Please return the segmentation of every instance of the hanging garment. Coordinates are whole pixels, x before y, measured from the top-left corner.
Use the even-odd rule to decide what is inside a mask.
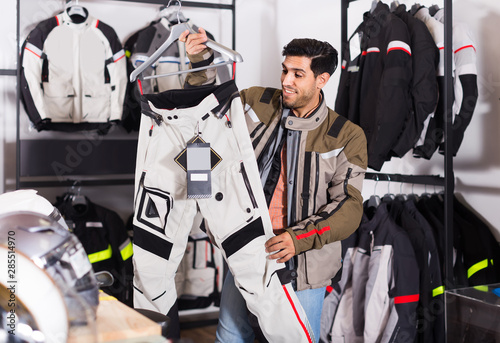
[[[74,22],[65,11],[55,16],[43,21],[30,32],[23,45],[21,57],[21,84],[22,100],[27,113],[37,130],[56,130],[71,131],[95,129],[105,134],[111,126],[111,122],[121,121],[127,80],[125,55],[118,37],[113,29],[103,22],[88,15],[83,22]]]
[[[174,275],[185,251],[190,229],[196,213],[200,212],[206,222],[207,232],[222,253],[250,312],[256,316],[261,329],[269,341],[312,342],[313,336],[303,310],[291,286],[292,273],[266,257],[264,244],[273,234],[253,149],[248,134],[238,90],[234,82],[230,81],[219,86],[203,86],[181,90],[172,90],[157,94],[147,94],[142,97],[142,113],[136,168],[136,183],[134,227],[134,306],[166,313],[177,298],[174,279]],[[192,148],[196,145],[208,150],[198,158],[192,159]],[[211,180],[211,192],[207,190],[208,185],[201,186],[197,180]],[[206,173],[191,169],[202,168]]]
[[[222,286],[223,267],[222,256],[219,250],[214,247],[207,236],[199,230],[200,223],[195,221],[189,237],[186,253],[179,266],[176,276],[177,293],[179,297],[178,305],[180,310],[195,308],[203,308],[220,302],[220,293]],[[169,36],[171,23],[167,18],[163,17],[145,28],[141,29],[130,37],[125,44],[127,56],[129,74],[151,56],[163,43]],[[158,78],[129,83],[127,90],[126,105],[123,125],[129,131],[138,130],[141,116],[140,99],[142,93],[153,94],[173,89],[183,89],[185,74],[170,77]],[[189,69],[189,60],[186,56],[184,44],[178,40],[175,44],[171,45],[154,64],[143,73],[143,77],[181,71]],[[226,65],[217,67],[217,84],[230,80],[229,70]],[[224,60],[219,52],[214,51],[214,64],[219,63]],[[206,254],[196,254],[201,249],[206,249]],[[199,29],[193,24],[194,31]],[[208,31],[209,38],[214,39]]]
[[[480,286],[475,289],[481,290],[481,285],[488,284],[493,284],[499,281],[498,267],[499,249],[498,245],[487,225],[455,196],[453,202],[453,229],[454,251],[454,287],[461,288],[468,286]],[[459,337],[464,342],[487,342],[491,339],[488,334],[481,330],[475,330],[471,327],[467,327],[457,335],[453,337]],[[425,205],[427,211],[432,208],[437,215],[440,216],[444,207],[443,200],[438,195],[434,195],[421,204],[419,200],[419,207]],[[434,326],[441,330],[441,337],[444,337],[444,324]],[[430,213],[423,212],[426,216]]]
[[[370,221],[365,214],[358,230],[358,244],[351,257],[350,283],[346,284],[344,291],[339,303],[337,312],[338,316],[334,319],[330,335],[333,343],[340,339],[351,342],[363,342],[365,338],[364,333],[365,323],[367,319],[365,315],[366,301],[366,293],[368,281],[373,240],[373,233],[370,226],[366,224]]]
[[[402,214],[403,224],[408,220],[415,220],[418,228],[422,230],[428,251],[427,266],[427,273],[426,280],[428,281],[427,286],[419,292],[424,298],[423,307],[420,313],[422,319],[418,324],[417,330],[418,336],[421,342],[441,342],[445,341],[445,321],[444,286],[442,280],[441,264],[435,239],[430,225],[418,210],[413,199],[408,199],[404,204],[404,210]]]
[[[439,50],[439,62],[437,72],[438,91],[439,93],[438,102],[434,113],[430,115],[424,124],[424,128],[418,141],[413,151],[413,156],[419,158],[430,159],[442,141],[444,136],[444,103],[443,94],[445,94],[444,89],[444,25],[429,14],[429,8],[421,7],[413,16],[422,21],[427,27],[434,40],[436,45]]]
[[[360,81],[359,74],[361,59],[361,54],[357,51],[366,51],[366,40],[363,34],[365,22],[363,21],[351,36],[350,39],[342,44],[342,54],[341,73],[339,82],[338,91],[335,103],[335,112],[345,117],[357,125],[360,124],[359,111],[360,94],[359,96],[360,87],[359,83]]]
[[[404,22],[389,11],[389,7],[385,4],[379,2],[372,13],[368,12],[364,14],[364,24],[361,28],[361,54],[356,78],[354,82],[359,88],[350,87],[349,93],[354,92],[349,101],[349,106],[359,103],[359,115],[350,108],[347,117],[355,119],[359,117],[359,124],[366,134],[368,151],[368,166],[376,170],[380,170],[384,162],[390,158],[390,151],[394,146],[412,109],[412,103],[410,95],[410,89],[412,73],[410,38],[407,26]]]
[[[365,100],[360,103],[360,124],[367,134],[369,166],[376,170],[380,170],[384,162],[390,158],[390,150],[394,147],[412,108],[410,89],[412,74],[410,36],[406,24],[400,19],[390,12],[387,5],[379,2],[371,17],[366,24],[367,48],[364,62],[362,62],[361,85],[360,94]]]
[[[404,128],[395,146],[391,149],[395,156],[402,157],[415,146],[423,130],[425,121],[434,111],[436,107],[438,98],[437,70],[439,62],[439,51],[428,29],[424,23],[409,14],[406,10],[406,5],[400,4],[393,13],[402,20],[407,26],[410,34],[412,67],[413,74],[411,84],[412,111],[405,121]]]
[[[492,284],[500,282],[500,248],[488,225],[471,210],[460,201],[455,194],[453,202],[455,226],[458,226],[461,236],[461,241],[464,258],[464,264],[467,271],[467,277],[469,286],[476,286],[488,284]]]
[[[111,286],[101,288],[107,293],[115,297],[120,301],[132,307],[132,275],[133,271],[132,264],[132,245],[122,220],[116,212],[91,202],[86,196],[85,204],[73,206],[70,197],[63,195],[62,197],[58,197],[55,205],[61,213],[69,228],[78,238],[81,242],[86,252],[95,272],[102,271],[108,271],[114,276],[114,282]]]
[[[463,287],[494,283],[500,281],[499,266],[495,261],[499,259],[500,253],[498,245],[488,226],[473,212],[465,206],[455,196],[453,203],[453,237],[454,259],[453,263],[455,283],[455,287]],[[418,208],[426,218],[434,216],[442,227],[444,222],[444,200],[437,193],[431,196],[420,200],[418,204]],[[436,231],[440,235],[441,249],[444,249],[444,228]],[[442,258],[442,263],[444,263],[444,251],[441,252]],[[479,245],[482,249],[478,249]]]
[[[320,342],[335,342],[337,338],[342,340],[345,337],[349,337],[349,342],[353,342],[360,339],[355,334],[353,325],[351,324],[354,319],[354,315],[353,306],[351,306],[353,295],[353,269],[354,265],[357,261],[359,240],[359,235],[357,230],[350,237],[342,241],[342,246],[345,251],[343,258],[342,276],[340,282],[334,282],[331,286],[327,287],[327,291],[323,305],[321,318],[320,337]],[[345,322],[340,320],[334,321],[337,315],[348,318]],[[364,303],[359,304],[362,311],[364,308]],[[365,285],[359,285],[360,287]]]
[[[417,316],[417,337],[416,342],[428,343],[429,342],[441,342],[444,337],[444,307],[443,294],[444,290],[441,281],[441,271],[439,265],[439,259],[434,238],[429,225],[421,215],[419,215],[412,200],[405,201],[395,198],[389,205],[391,215],[399,226],[404,229],[407,233],[413,248],[420,273],[419,280],[420,296],[416,314]]]
[[[171,33],[170,28],[172,24],[164,16],[160,19],[153,22],[147,27],[140,30],[131,36],[125,43],[126,50],[129,57],[129,71],[128,75],[150,57],[166,40]],[[141,113],[140,104],[140,98],[141,94],[152,94],[174,89],[183,89],[186,74],[180,74],[176,76],[149,79],[138,82],[129,83],[127,93],[126,101],[127,105],[123,116],[126,118],[125,127],[128,131],[138,130]],[[161,57],[149,68],[143,72],[143,77],[181,71],[189,69],[189,60],[186,55],[184,43],[178,41],[164,51]],[[229,81],[231,78],[227,65],[222,65],[216,68],[216,85]],[[225,61],[219,52],[214,50],[213,61],[214,65]],[[188,20],[186,22],[191,25],[196,32],[199,28]],[[207,36],[214,41],[213,35],[207,31]]]
[[[409,340],[413,340],[416,334],[416,330],[414,314],[416,310],[419,298],[419,282],[418,267],[411,243],[406,233],[391,220],[388,212],[386,203],[381,203],[373,217],[368,224],[374,235],[366,293],[365,308],[365,321],[364,336],[366,341],[382,342],[397,341],[399,337],[408,337]]]
[[[413,249],[419,271],[419,299],[416,311],[417,319],[417,337],[416,342],[429,342],[432,335],[432,327],[423,321],[427,320],[423,316],[424,309],[428,309],[430,298],[429,272],[428,268],[429,252],[424,234],[420,229],[419,224],[415,219],[405,213],[404,202],[398,199],[393,199],[388,205],[391,218],[407,233]]]
[[[470,31],[464,23],[454,21],[453,26],[453,33],[454,87],[453,124],[452,125],[453,144],[452,151],[454,157],[457,153],[459,148],[463,140],[465,131],[470,123],[477,102],[478,94],[476,56],[475,42]],[[444,9],[440,9],[434,16],[435,19],[444,24]],[[439,153],[444,154],[444,144],[440,144]]]
[[[382,202],[378,207],[372,217],[366,214],[358,230],[359,240],[358,246],[350,258],[350,268],[337,287],[333,287],[331,293],[327,297],[324,306],[330,306],[328,297],[341,298],[333,301],[334,305],[338,303],[331,328],[331,342],[345,341],[352,342],[395,342],[401,340],[413,342],[416,337],[416,312],[419,299],[419,271],[411,243],[406,232],[393,221],[389,214],[386,202]],[[324,331],[329,329],[325,319],[322,330],[324,338]]]
[[[135,69],[151,56],[162,44],[170,36],[170,23],[166,18],[162,18],[140,32],[133,50],[131,57],[131,62]],[[178,40],[176,44],[172,44],[152,66],[144,71],[143,76],[160,75],[167,73],[180,71],[189,69],[189,60],[186,55],[184,44]],[[181,74],[172,77],[155,78],[141,82],[142,90],[142,94],[148,94],[161,92],[173,89],[182,89],[184,84],[186,74]],[[231,79],[227,65],[216,68],[216,72],[218,84],[223,83]],[[213,60],[214,66],[224,61],[220,53],[214,50]],[[191,25],[196,32],[199,28],[188,21],[186,22]],[[207,33],[208,38],[213,39],[211,34]]]
[[[124,101],[123,114],[121,124],[127,132],[138,131],[140,126],[141,109],[140,100],[137,87],[136,82],[127,82],[126,92]],[[123,46],[126,58],[126,70],[128,79],[135,68],[132,64],[131,58],[135,45],[140,34],[150,26],[141,29],[132,34],[125,42]]]
[[[436,194],[430,195],[430,194],[420,198],[417,204],[417,207],[424,217],[426,218],[433,228],[436,240],[438,243],[438,251],[440,251],[440,259],[441,263],[442,279],[445,280],[445,275],[443,275],[445,268],[445,251],[446,243],[444,223],[445,214],[444,213],[444,202],[440,195]],[[454,213],[453,234],[453,267],[454,285],[459,288],[469,286],[467,278],[467,271],[465,266],[463,245],[462,240],[462,234],[460,228],[456,224],[456,219]]]

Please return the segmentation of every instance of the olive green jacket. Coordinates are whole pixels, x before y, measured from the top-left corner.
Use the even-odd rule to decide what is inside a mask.
[[[323,96],[322,101],[318,108],[306,118],[298,118],[282,107],[281,90],[271,88],[253,87],[240,92],[250,136],[252,140],[259,168],[263,168],[262,159],[269,159],[269,148],[271,142],[275,141],[283,118],[286,130],[287,150],[287,192],[289,232],[293,240],[296,252],[295,261],[298,277],[296,281],[297,290],[323,287],[329,285],[342,266],[340,241],[351,235],[359,226],[363,212],[361,191],[367,164],[367,154],[366,139],[362,129],[327,107]],[[202,71],[190,74],[186,81],[191,85],[207,84],[211,79]],[[273,193],[275,182],[265,182],[264,193]],[[193,61],[207,59],[200,55],[190,56]],[[261,169],[261,174],[267,172]]]

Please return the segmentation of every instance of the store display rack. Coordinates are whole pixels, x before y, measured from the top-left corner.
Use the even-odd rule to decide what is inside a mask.
[[[64,140],[52,139],[22,139],[20,132],[20,117],[21,113],[20,104],[21,99],[20,78],[21,65],[18,61],[17,69],[9,70],[0,70],[0,75],[17,75],[16,103],[16,189],[45,187],[70,186],[76,182],[81,185],[92,186],[115,185],[130,185],[134,183],[135,154],[137,146],[137,139],[104,139],[99,136],[99,144],[92,147],[92,153],[85,157],[85,163],[78,164],[67,173],[63,175],[54,175],[54,161],[64,161],[69,151],[75,151],[79,144],[89,144],[78,139],[68,139]],[[227,10],[231,12],[232,46],[235,50],[235,0],[231,0],[231,2],[226,4],[192,1],[181,1],[181,7],[188,7]],[[21,0],[17,0],[17,37],[18,57],[20,54],[21,39],[20,32]],[[150,0],[112,0],[136,3],[167,5],[170,1]],[[123,151],[128,151],[127,156],[123,156]]]
[[[445,281],[444,279],[446,289],[450,290],[455,288],[453,277],[453,198],[455,181],[453,169],[452,136],[452,131],[453,89],[452,64],[453,55],[452,46],[452,0],[444,0],[443,8],[445,13],[444,20],[444,55],[445,77],[444,100],[445,119],[444,128],[445,145],[444,162],[444,177],[434,176],[373,173],[367,173],[366,178],[373,179],[376,174],[380,180],[386,180],[416,184],[433,185],[444,185],[445,229]],[[357,0],[341,0],[341,40],[342,44],[347,44],[348,40],[348,4]]]

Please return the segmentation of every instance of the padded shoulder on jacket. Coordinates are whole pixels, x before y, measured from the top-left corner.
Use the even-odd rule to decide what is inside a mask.
[[[335,119],[328,132],[328,136],[329,135],[335,138],[338,138],[338,136],[344,125],[347,121],[347,118],[344,117],[340,115],[337,115],[339,116]]]
[[[108,40],[112,49],[113,53],[115,53],[119,51],[123,48],[119,39],[115,31],[112,27],[105,23],[99,20],[97,27],[104,35]]]
[[[254,86],[256,87],[251,87],[243,91],[246,102],[253,106],[258,104],[256,103],[261,103],[267,105],[271,104],[273,102],[278,102],[281,95],[281,90],[274,88],[264,87]]]

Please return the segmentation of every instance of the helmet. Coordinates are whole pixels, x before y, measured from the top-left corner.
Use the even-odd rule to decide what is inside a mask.
[[[67,229],[68,227],[57,208],[52,205],[47,199],[37,194],[37,190],[31,189],[21,189],[0,194],[0,214],[21,211],[26,211],[39,213],[52,218],[62,226]]]
[[[0,307],[1,315],[0,342],[3,335],[8,335],[10,343],[14,337],[14,342],[65,342],[72,327],[86,325],[95,329],[95,318],[98,302],[99,289],[90,263],[80,241],[53,218],[38,213],[21,211],[0,215],[0,261],[7,265],[7,273],[0,273]]]

